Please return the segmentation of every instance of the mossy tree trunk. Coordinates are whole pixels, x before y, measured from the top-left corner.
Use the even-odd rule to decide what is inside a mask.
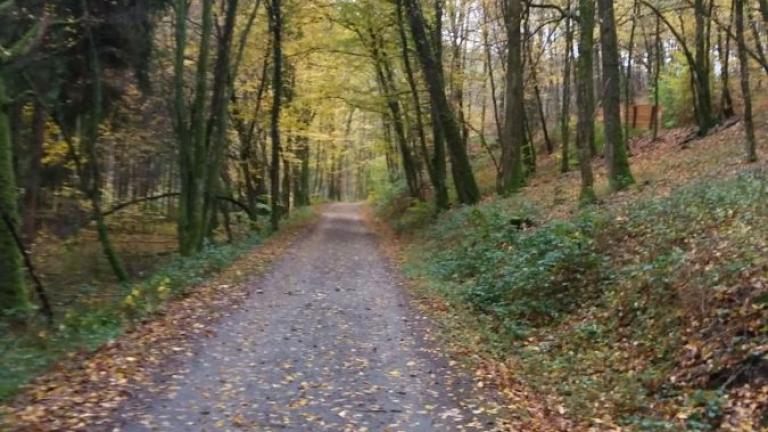
[[[23,312],[27,307],[27,296],[23,277],[22,258],[14,240],[12,233],[5,224],[0,222],[0,312],[11,309]],[[7,94],[2,70],[0,70],[0,211],[4,212],[14,225],[18,226],[18,205],[17,188],[13,166],[13,156],[11,136],[11,128],[8,115],[10,100]]]
[[[205,209],[208,162],[206,156],[207,127],[206,116],[206,101],[208,93],[208,78],[210,54],[210,42],[213,26],[212,10],[214,0],[203,0],[201,13],[202,17],[201,32],[195,77],[195,82],[192,105],[187,105],[185,83],[185,69],[187,37],[188,4],[187,0],[176,0],[175,5],[175,42],[173,111],[174,127],[179,149],[180,197],[177,227],[180,253],[186,256],[192,255],[202,249],[206,232],[206,214]]]
[[[579,0],[579,10],[580,30],[577,67],[577,99],[578,115],[576,140],[578,148],[578,155],[581,178],[581,186],[580,201],[585,204],[595,202],[596,198],[594,190],[594,177],[591,165],[592,154],[591,149],[594,138],[594,101],[593,78],[594,12],[594,0]]]
[[[111,241],[102,209],[101,172],[98,156],[97,145],[99,138],[99,130],[102,119],[102,91],[101,68],[96,43],[89,25],[86,25],[86,33],[89,45],[88,54],[88,60],[91,98],[90,111],[85,117],[86,122],[84,132],[79,135],[87,158],[85,170],[89,174],[80,178],[84,183],[84,190],[91,202],[93,216],[97,231],[98,238],[105,256],[117,280],[123,282],[128,281],[128,274],[120,258]],[[83,0],[83,10],[88,14],[87,1]]]
[[[610,185],[614,191],[625,189],[634,182],[629,165],[626,147],[623,140],[620,113],[621,108],[620,93],[620,69],[618,51],[618,46],[613,7],[613,0],[598,0],[600,20],[603,80],[603,111],[605,142],[604,150]]]
[[[4,219],[11,223],[14,230],[19,226],[18,192],[14,167],[14,155],[12,137],[12,128],[9,117],[12,101],[6,86],[6,67],[13,61],[30,50],[44,34],[47,22],[43,20],[24,33],[20,38],[14,41],[0,40],[0,210],[4,215]],[[29,307],[28,298],[23,275],[23,260],[13,233],[5,223],[0,223],[0,312],[14,309],[23,319]],[[13,1],[0,2],[0,7],[9,8],[14,6]]]
[[[525,176],[522,153],[526,138],[525,127],[524,84],[521,29],[522,17],[522,0],[507,0],[506,25],[508,44],[507,50],[506,93],[505,117],[500,141],[502,149],[501,162],[501,193],[504,194],[516,192],[525,185]]]

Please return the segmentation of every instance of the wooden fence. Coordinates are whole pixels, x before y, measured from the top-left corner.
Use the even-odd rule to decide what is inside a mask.
[[[657,105],[656,106],[648,104],[629,105],[629,119],[630,127],[634,129],[650,129],[653,123],[652,118],[657,115],[660,127],[663,114],[662,107]],[[625,106],[621,105],[620,115],[623,124],[625,121]],[[603,116],[603,110],[599,109],[596,116],[596,120],[602,120]]]

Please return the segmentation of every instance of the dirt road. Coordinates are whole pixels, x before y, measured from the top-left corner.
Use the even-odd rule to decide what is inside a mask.
[[[413,311],[397,278],[378,249],[377,240],[362,221],[360,204],[336,204],[326,208],[319,224],[302,239],[296,242],[266,276],[253,280],[247,306],[219,324],[214,336],[204,341],[181,366],[160,394],[147,393],[128,405],[117,421],[119,431],[204,431],[225,430],[292,431],[493,431],[491,402],[475,394],[470,376],[448,365],[448,360],[435,349],[426,320]]]

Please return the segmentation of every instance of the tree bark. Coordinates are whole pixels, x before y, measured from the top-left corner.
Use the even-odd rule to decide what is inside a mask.
[[[652,141],[656,141],[658,138],[659,124],[662,120],[659,113],[660,91],[659,87],[661,67],[663,62],[661,32],[661,21],[659,16],[656,16],[655,25],[655,32],[654,49],[655,59],[654,63],[655,67],[653,79],[653,107],[652,130]]]
[[[17,312],[25,313],[28,306],[27,294],[23,278],[22,257],[14,242],[13,232],[3,223],[0,227],[0,275],[0,310],[5,311],[13,309]],[[0,207],[14,226],[18,226],[18,205],[16,181],[13,166],[13,154],[11,136],[11,128],[8,116],[9,98],[6,92],[5,82],[2,69],[0,72]]]
[[[204,236],[207,231],[204,205],[206,194],[206,141],[207,137],[205,112],[208,89],[207,85],[209,68],[210,42],[213,26],[212,10],[214,0],[202,0],[202,23],[197,62],[192,107],[188,106],[186,99],[185,78],[186,73],[185,69],[187,37],[188,2],[184,0],[176,0],[175,5],[175,48],[172,109],[174,129],[179,147],[179,161],[180,195],[177,227],[180,253],[185,256],[193,255],[202,248]]]
[[[562,104],[560,124],[561,136],[561,164],[560,171],[563,173],[570,171],[569,151],[570,129],[570,112],[571,90],[571,67],[573,44],[573,39],[572,22],[570,17],[566,17],[565,28],[565,49],[563,79]],[[567,9],[570,13],[571,4],[569,0],[567,5]]]
[[[31,135],[29,143],[29,164],[25,175],[23,204],[23,216],[22,233],[27,244],[31,244],[34,242],[37,230],[37,211],[39,203],[39,197],[42,165],[42,161],[46,132],[45,128],[47,116],[45,107],[41,102],[35,101],[31,125]]]
[[[231,73],[232,63],[231,58],[232,47],[238,8],[238,0],[227,0],[224,24],[218,44],[216,60],[214,71],[210,112],[207,126],[205,148],[207,166],[205,172],[206,176],[205,183],[204,219],[206,226],[206,232],[211,232],[208,228],[209,222],[214,216],[218,206],[216,196],[221,193],[221,170],[227,145],[227,134],[229,122],[229,103],[231,99],[232,88],[230,84],[232,80]]]
[[[441,63],[437,62],[434,48],[427,35],[426,24],[421,9],[416,0],[404,0],[412,33],[422,67],[423,74],[426,78],[427,86],[436,119],[439,123],[441,134],[445,140],[451,161],[455,187],[460,202],[464,204],[474,204],[479,200],[480,196],[466,151],[462,143],[461,130],[445,94],[445,82]]]
[[[623,141],[628,153],[630,150],[630,142],[631,124],[629,112],[634,100],[632,92],[632,72],[635,34],[639,11],[639,3],[635,0],[634,1],[632,11],[632,20],[628,50],[627,63],[625,75],[624,102],[624,128]]]
[[[273,42],[273,74],[272,79],[273,101],[271,113],[271,134],[272,146],[270,172],[271,194],[271,205],[272,211],[270,221],[273,230],[278,230],[281,216],[280,201],[280,155],[281,151],[280,142],[280,113],[283,89],[282,76],[282,19],[281,0],[270,0],[269,15],[270,28]]]
[[[88,58],[91,90],[91,105],[87,120],[85,133],[81,136],[87,159],[88,177],[83,177],[84,191],[91,201],[92,210],[99,240],[104,254],[108,261],[116,278],[120,282],[125,282],[129,279],[125,268],[111,241],[101,208],[102,203],[101,174],[96,146],[99,138],[99,129],[102,118],[102,90],[101,71],[96,44],[89,24],[85,24],[89,47]],[[87,0],[82,0],[83,10],[88,14]]]
[[[634,182],[629,165],[626,148],[623,142],[620,113],[621,106],[620,99],[620,68],[618,52],[618,46],[613,7],[613,0],[598,0],[600,20],[603,78],[603,109],[605,140],[605,154],[608,171],[609,182],[612,189],[616,191],[625,189]]]
[[[525,185],[525,177],[522,158],[522,149],[525,143],[525,115],[523,85],[522,40],[521,36],[522,0],[508,0],[506,15],[506,27],[508,44],[507,59],[505,117],[501,142],[502,146],[501,167],[501,194],[515,193]]]
[[[594,118],[593,64],[592,59],[594,40],[594,0],[579,0],[579,17],[580,21],[579,54],[577,65],[577,104],[578,110],[577,133],[576,143],[577,141],[581,183],[580,202],[586,204],[595,202],[596,198],[593,185],[594,179],[591,164],[592,153],[591,149],[594,138]]]
[[[750,162],[757,162],[756,143],[752,113],[751,92],[749,78],[749,67],[744,34],[744,0],[734,0],[737,40],[741,79],[740,79],[744,109],[745,152],[745,161]]]
[[[445,169],[440,170],[436,165],[434,160],[430,157],[427,145],[422,111],[418,88],[411,63],[408,45],[408,40],[403,19],[402,0],[397,0],[398,27],[402,51],[403,67],[413,101],[419,145],[435,195],[435,206],[438,211],[447,210],[449,203],[445,175]],[[445,160],[443,155],[442,162],[444,166]],[[437,148],[435,148],[435,153],[437,153]]]
[[[707,49],[707,27],[708,23],[704,0],[694,0],[695,22],[695,64],[694,83],[696,90],[697,109],[699,120],[699,136],[705,135],[708,131],[716,122],[712,113],[711,96],[709,78],[709,53]]]
[[[368,42],[361,33],[361,40],[370,44],[371,55],[374,63],[374,67],[381,92],[386,101],[389,112],[389,117],[395,133],[395,139],[400,152],[402,164],[406,179],[409,195],[414,198],[420,199],[420,188],[417,164],[411,151],[406,134],[404,122],[404,114],[397,94],[398,92],[391,65],[384,47],[383,41],[373,28],[368,28]]]

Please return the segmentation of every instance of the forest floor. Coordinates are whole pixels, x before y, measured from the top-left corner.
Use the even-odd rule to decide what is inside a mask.
[[[325,207],[319,222],[290,244],[267,272],[244,283],[235,300],[222,300],[223,290],[214,291],[192,303],[171,310],[156,324],[151,323],[77,364],[41,379],[17,400],[8,419],[17,430],[160,430],[167,431],[218,430],[377,431],[494,430],[494,418],[505,416],[494,394],[437,348],[432,324],[413,307],[399,277],[379,249],[378,241],[364,217],[363,205],[338,204]],[[248,273],[247,261],[237,271]]]

